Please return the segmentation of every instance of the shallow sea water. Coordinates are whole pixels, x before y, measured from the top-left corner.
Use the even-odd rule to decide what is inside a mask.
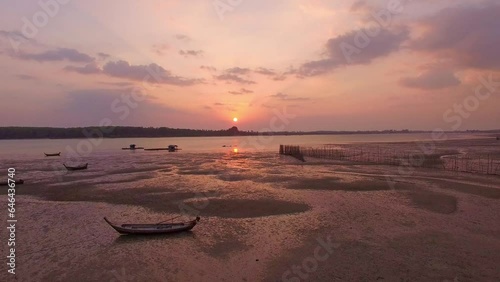
[[[333,239],[335,251],[309,275],[308,279],[316,281],[374,281],[382,277],[389,281],[409,280],[444,281],[459,277],[465,281],[500,278],[493,262],[500,261],[500,229],[496,215],[500,214],[500,186],[497,178],[477,175],[463,175],[431,170],[418,170],[412,175],[401,175],[397,167],[341,163],[310,159],[303,163],[291,157],[279,156],[275,144],[265,149],[221,146],[237,142],[230,138],[217,139],[217,146],[190,150],[204,144],[205,138],[200,138],[195,144],[176,142],[183,150],[171,153],[166,151],[153,152],[119,150],[129,143],[146,144],[146,140],[112,140],[78,160],[65,155],[53,158],[43,157],[44,148],[38,147],[24,153],[17,151],[1,153],[0,171],[13,166],[17,171],[16,177],[24,179],[26,183],[17,187],[18,244],[17,277],[19,281],[280,281],[291,265],[299,265],[314,252],[319,240]],[[201,216],[201,222],[190,232],[172,236],[137,237],[120,235],[103,221],[104,215],[116,223],[157,222],[180,215],[187,217]],[[62,167],[62,162],[89,163],[89,170],[69,172]],[[317,141],[279,139],[276,144],[317,144]],[[175,142],[162,140],[150,146],[168,145]],[[392,186],[387,180],[386,175],[394,176]],[[11,279],[2,272],[0,281]],[[2,244],[2,252],[7,253],[6,244]],[[0,206],[6,212],[6,200]],[[8,235],[2,227],[2,238]]]

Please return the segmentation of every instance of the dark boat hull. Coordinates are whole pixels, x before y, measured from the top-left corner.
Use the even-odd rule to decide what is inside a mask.
[[[140,150],[145,148],[143,147],[137,147],[133,148],[122,148],[122,150]]]
[[[69,171],[84,170],[88,168],[88,163],[83,166],[73,167],[67,166],[64,164],[63,164],[65,168]]]
[[[50,154],[44,153],[46,157],[49,157],[60,156],[61,153],[60,152],[58,153]]]
[[[188,231],[192,229],[196,225],[199,220],[199,216],[194,220],[186,222],[167,224],[123,224],[119,226],[112,223],[104,216],[104,220],[114,229],[121,234],[144,235],[170,234]]]

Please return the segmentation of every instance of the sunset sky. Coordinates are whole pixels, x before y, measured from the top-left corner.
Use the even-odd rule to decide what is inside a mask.
[[[189,1],[155,0],[140,1],[124,0],[48,0],[34,1],[0,1],[0,98],[0,126],[47,126],[64,127],[97,125],[104,119],[112,120],[113,125],[162,126],[181,128],[220,129],[235,125],[244,130],[260,130],[268,128],[276,113],[285,111],[293,116],[282,130],[332,130],[433,129],[456,130],[500,128],[500,5],[498,0],[470,0],[466,1],[436,0],[403,1],[395,0],[338,1],[316,0],[193,0]]]

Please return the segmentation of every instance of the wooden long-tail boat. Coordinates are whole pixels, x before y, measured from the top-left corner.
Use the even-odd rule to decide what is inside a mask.
[[[44,153],[46,157],[60,156],[61,152],[57,152],[59,153]]]
[[[88,163],[84,164],[86,165],[74,166],[68,166],[64,164],[63,164],[64,166],[68,171],[83,170],[88,168]]]
[[[190,221],[173,223],[144,224],[123,224],[119,226],[114,224],[105,217],[104,216],[104,220],[114,229],[121,234],[151,235],[154,234],[169,234],[187,231],[191,230],[197,223],[200,219],[200,217],[196,217],[196,219]]]
[[[24,184],[24,180],[20,179],[19,180],[15,180],[14,182],[16,186],[17,185]],[[9,183],[10,182],[6,181],[4,182],[0,182],[0,186],[9,186]],[[10,183],[13,183],[12,180]]]

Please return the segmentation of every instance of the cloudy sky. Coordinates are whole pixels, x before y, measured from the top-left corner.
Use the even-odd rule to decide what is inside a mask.
[[[276,117],[291,116],[284,130],[322,130],[433,129],[455,130],[500,128],[500,6],[497,0],[363,0],[359,1],[295,0],[194,0],[190,1],[156,0],[137,1],[127,0],[64,0],[16,1],[0,1],[0,126],[78,126],[97,125],[105,119],[115,125],[159,126],[210,129],[228,128],[233,125],[232,118],[237,116],[239,129],[256,130],[267,129]]]

